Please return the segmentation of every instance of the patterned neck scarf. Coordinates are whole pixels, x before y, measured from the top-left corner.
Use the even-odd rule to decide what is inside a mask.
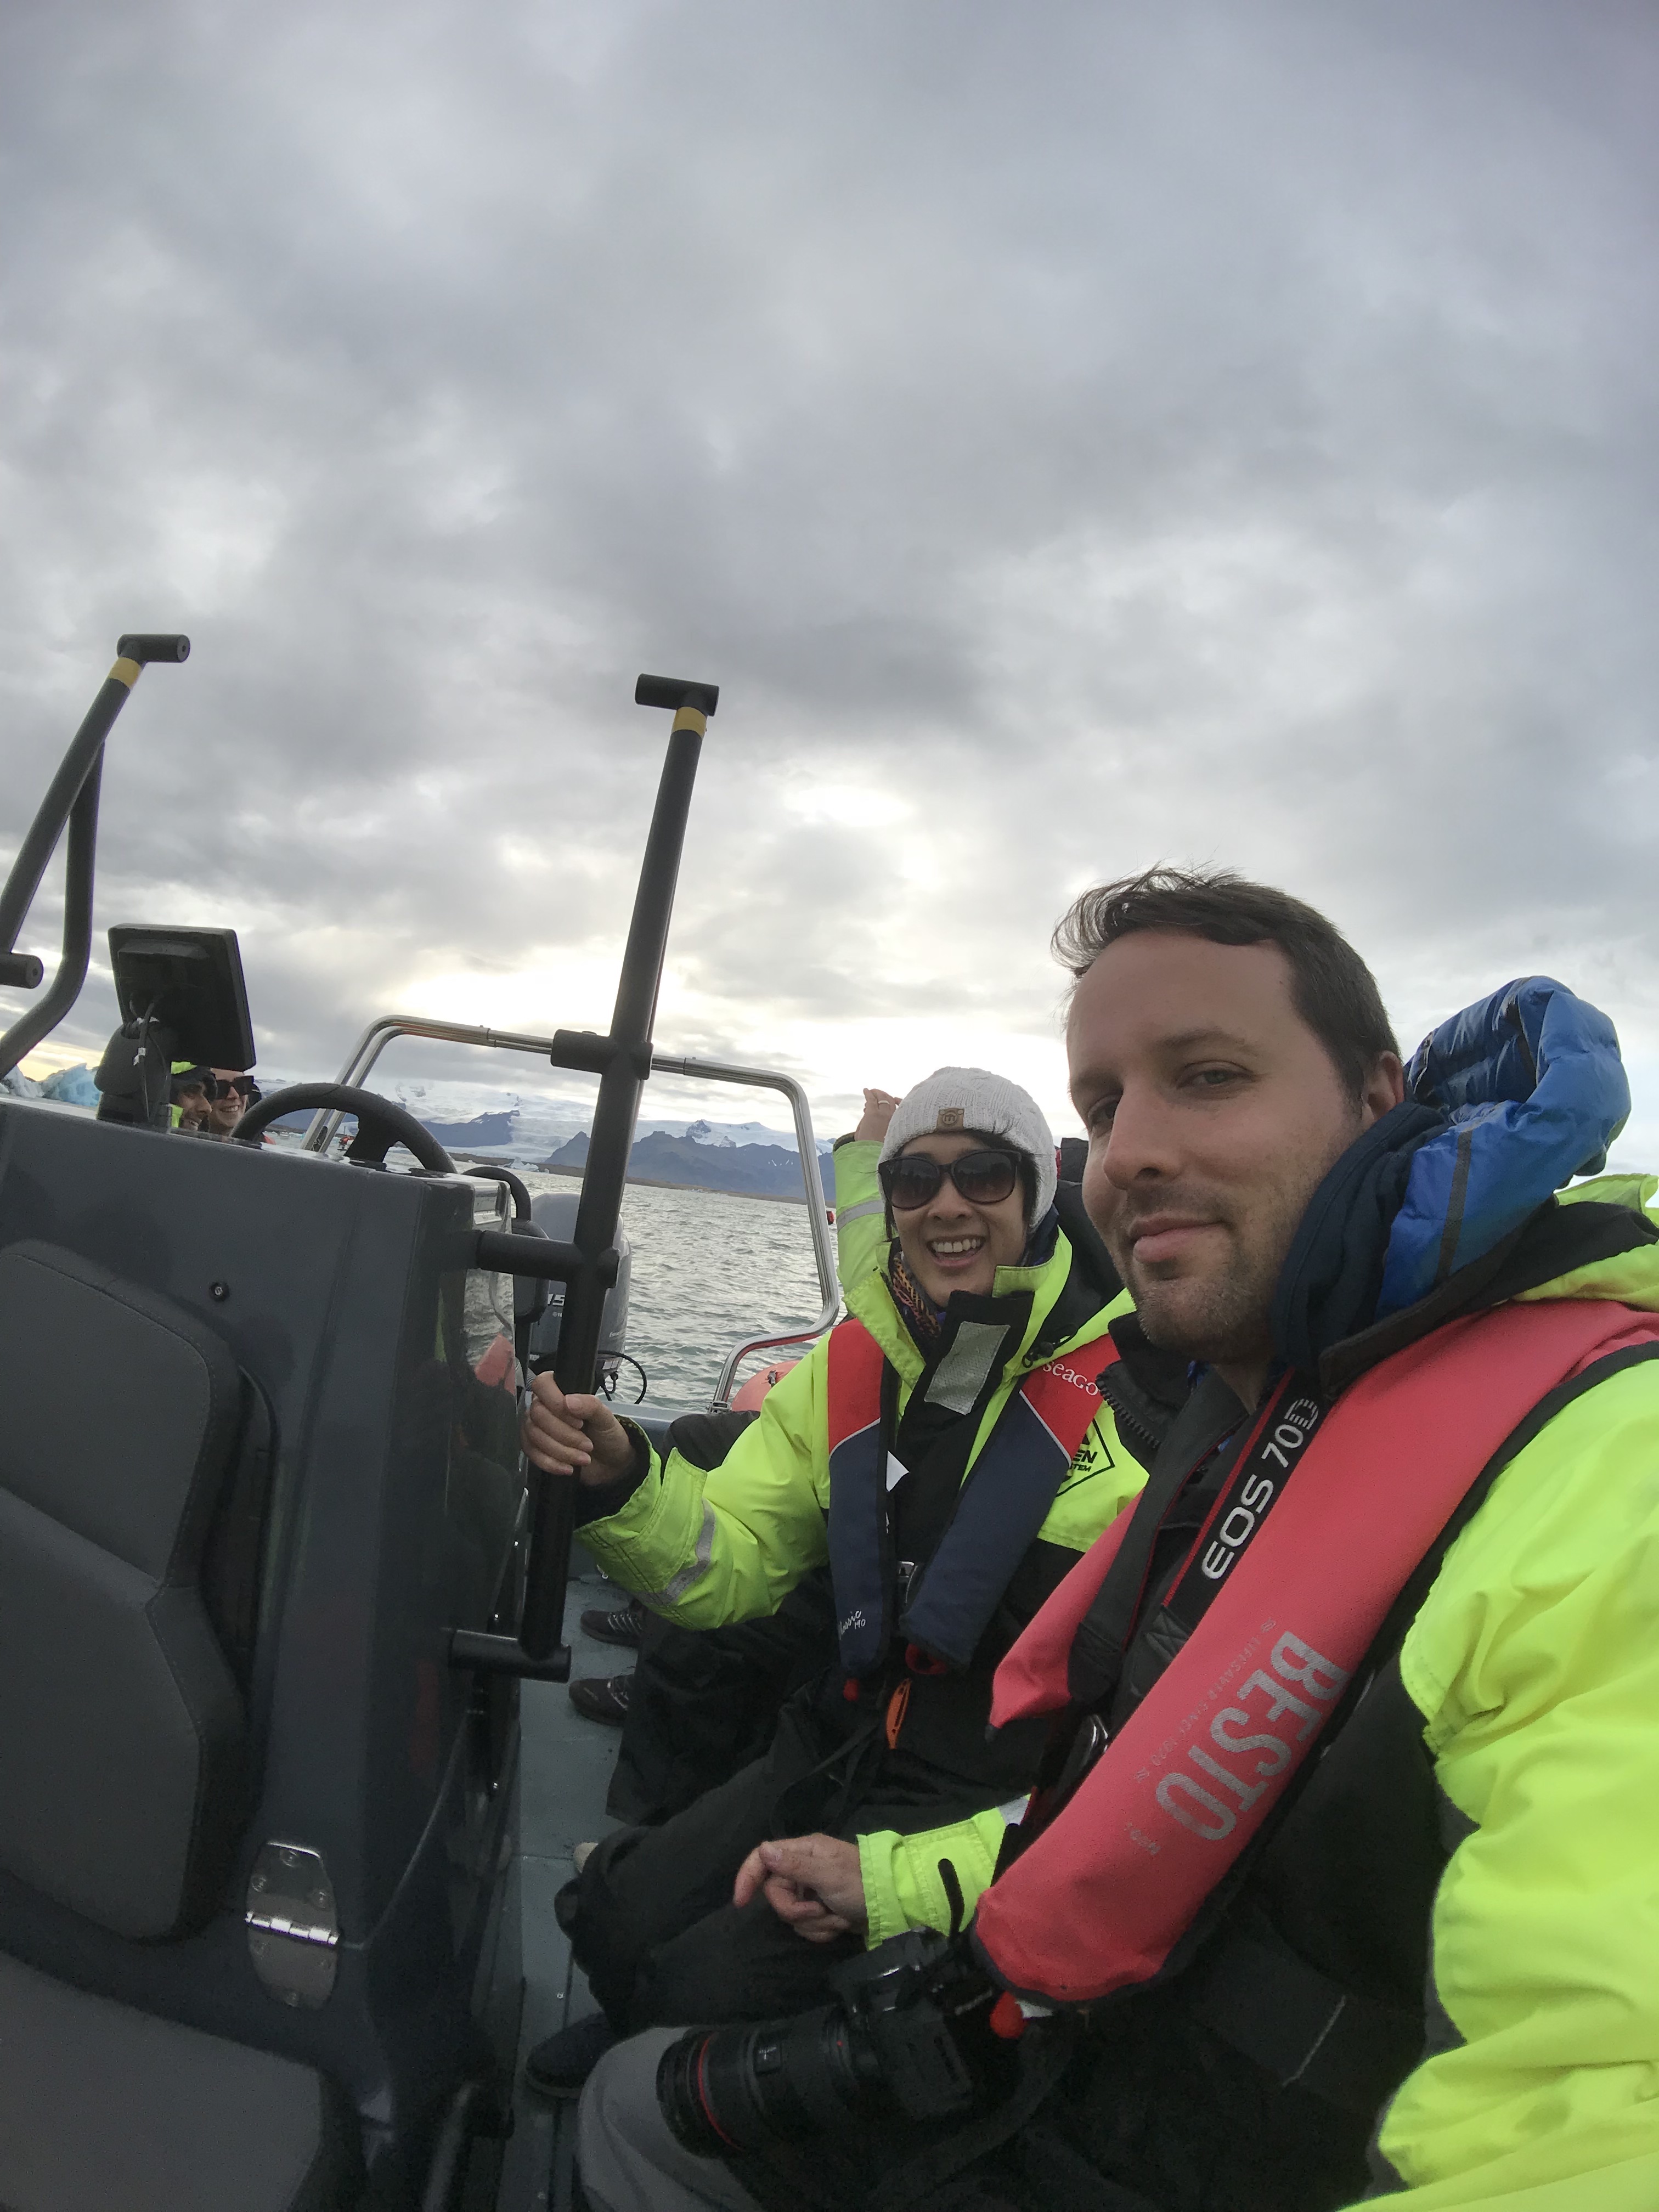
[[[944,1310],[934,1305],[909,1270],[896,1238],[890,1247],[888,1279],[896,1306],[920,1348],[926,1353],[931,1350],[942,1332],[945,1316]]]

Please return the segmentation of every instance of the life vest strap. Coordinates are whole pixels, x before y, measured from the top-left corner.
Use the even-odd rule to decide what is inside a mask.
[[[1194,1995],[1194,2015],[1284,2087],[1294,2086],[1350,2112],[1374,2114],[1420,2056],[1424,2027],[1419,2009],[1392,2007],[1346,1988],[1316,1969],[1286,1946],[1257,1934],[1237,1932],[1222,1938],[1206,1958]]]

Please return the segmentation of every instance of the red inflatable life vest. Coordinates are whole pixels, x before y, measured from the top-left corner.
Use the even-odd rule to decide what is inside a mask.
[[[1493,1455],[1548,1391],[1615,1352],[1659,1342],[1659,1316],[1601,1301],[1513,1304],[1451,1322],[1363,1375],[1322,1417],[1272,1510],[1186,1642],[1054,1820],[981,1899],[974,1927],[978,1947],[1006,1986],[1024,1996],[1077,2004],[1152,1980],[1309,1753],[1398,1595]],[[1096,1541],[1008,1654],[996,1676],[994,1723],[1058,1710],[1066,1704],[1069,1650],[1127,1529],[1132,1506]],[[1214,1540],[1206,1527],[1193,1551]]]

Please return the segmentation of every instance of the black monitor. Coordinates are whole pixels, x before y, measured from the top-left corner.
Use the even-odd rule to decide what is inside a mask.
[[[256,1054],[236,933],[232,929],[119,926],[109,928],[108,936],[118,1002],[124,1025],[149,1015],[171,1035],[171,1058],[242,1072],[254,1066]]]

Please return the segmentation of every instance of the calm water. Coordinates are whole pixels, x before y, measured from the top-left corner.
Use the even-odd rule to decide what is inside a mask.
[[[805,1206],[696,1191],[630,1184],[624,1194],[621,1219],[634,1248],[627,1352],[645,1368],[649,1381],[647,1407],[673,1410],[705,1404],[726,1355],[735,1344],[749,1338],[811,1327],[818,1316],[820,1299]],[[573,1178],[527,1171],[523,1177],[532,1192],[574,1190]],[[618,1402],[631,1396],[638,1383],[625,1366]],[[745,1374],[764,1364],[758,1359],[747,1364]]]

